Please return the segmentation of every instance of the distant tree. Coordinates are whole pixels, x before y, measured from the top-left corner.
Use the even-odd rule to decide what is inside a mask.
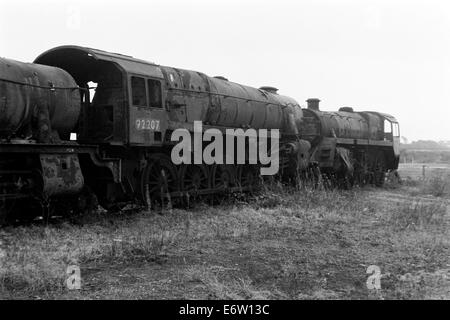
[[[434,150],[441,149],[444,147],[437,142],[432,140],[417,140],[419,141],[414,141],[409,144],[408,145],[408,149],[419,149]]]
[[[449,148],[450,150],[450,141],[440,141],[438,142],[442,147],[446,148]]]

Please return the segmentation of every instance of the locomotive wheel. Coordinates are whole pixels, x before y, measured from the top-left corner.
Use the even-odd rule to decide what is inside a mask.
[[[204,189],[209,189],[209,183],[207,171],[205,167],[201,165],[184,165],[180,171],[181,190],[190,193],[194,194],[198,191]]]
[[[247,187],[251,190],[253,190],[257,189],[260,182],[259,177],[257,173],[257,167],[253,165],[240,165],[238,168],[237,180],[239,183],[241,187]]]
[[[225,189],[225,190],[231,187],[235,186],[236,179],[235,178],[235,171],[233,166],[229,165],[214,165],[212,169],[211,179],[212,183],[211,184],[213,189]]]
[[[155,156],[150,159],[148,164],[143,173],[141,183],[142,197],[145,203],[149,206],[154,202],[159,202],[161,205],[164,201],[163,197],[167,194],[178,190],[177,182],[178,180],[176,170],[170,159],[164,155]],[[171,201],[170,197],[168,200]]]

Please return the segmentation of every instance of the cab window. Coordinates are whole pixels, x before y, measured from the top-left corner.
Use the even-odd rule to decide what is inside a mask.
[[[389,121],[385,119],[384,122],[384,140],[387,141],[392,141],[393,137],[392,130],[392,123]]]
[[[387,133],[391,133],[392,131],[391,122],[387,120],[384,120],[384,132]]]
[[[149,106],[155,108],[162,108],[162,102],[161,85],[160,81],[151,79],[149,79],[148,82],[148,86]]]
[[[132,100],[132,102],[133,106],[147,106],[146,93],[145,82],[144,78],[136,77],[131,77]]]
[[[397,123],[393,123],[393,135],[396,137],[400,136],[399,128],[399,124]]]

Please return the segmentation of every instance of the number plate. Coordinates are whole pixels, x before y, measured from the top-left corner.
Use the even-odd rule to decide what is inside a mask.
[[[143,130],[160,131],[160,120],[151,119],[145,118],[146,119],[142,118],[141,119],[137,119],[135,122],[135,126],[137,130]]]

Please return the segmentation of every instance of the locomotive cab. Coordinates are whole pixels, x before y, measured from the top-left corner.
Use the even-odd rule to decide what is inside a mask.
[[[94,49],[75,46],[60,46],[41,54],[35,61],[36,63],[55,66],[65,70],[71,74],[80,88],[82,99],[82,113],[78,127],[78,140],[83,143],[95,144],[124,145],[143,145],[162,144],[167,116],[164,108],[163,83],[163,74],[158,66],[148,62],[123,55]]]
[[[80,89],[82,106],[82,111],[77,130],[77,140],[83,143],[115,144],[124,140],[124,127],[118,119],[124,115],[124,102],[126,97],[126,93],[124,89],[124,82],[123,71],[120,66],[99,56],[94,52],[90,50],[73,46],[63,46],[49,50],[41,55],[33,62],[58,67],[65,70],[71,74],[76,81]]]
[[[380,114],[384,119],[383,121],[384,125],[384,140],[392,142],[393,146],[394,153],[396,157],[399,157],[400,153],[400,135],[399,124],[394,117],[386,115]]]
[[[394,141],[394,138],[398,138],[400,136],[399,133],[399,126],[398,122],[393,121],[386,119],[384,119],[384,140],[389,141]]]
[[[380,137],[384,144],[387,144],[389,152],[387,152],[388,164],[389,169],[397,168],[399,160],[400,154],[400,133],[399,124],[395,117],[388,114],[377,112],[364,112],[368,114],[376,115],[379,119],[379,123],[378,127],[380,132]]]
[[[163,143],[163,131],[165,131],[167,120],[167,115],[164,104],[163,84],[162,79],[145,75],[133,74],[129,75],[128,90],[130,98],[128,102],[129,118],[129,140],[130,144],[141,145],[159,145]]]

